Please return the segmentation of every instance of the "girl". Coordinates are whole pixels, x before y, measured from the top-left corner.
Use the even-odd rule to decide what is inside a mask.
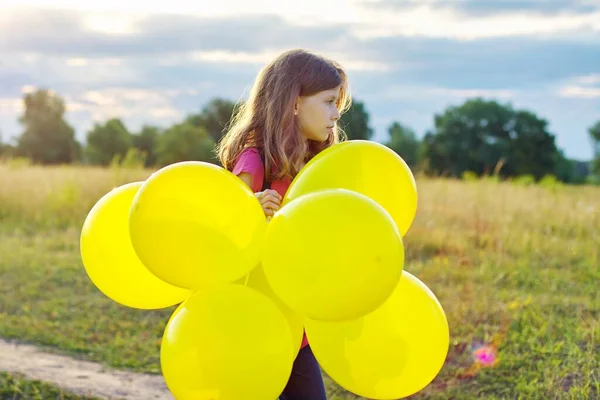
[[[340,131],[337,125],[340,115],[350,107],[351,99],[348,89],[347,75],[338,63],[305,50],[297,49],[282,53],[260,71],[246,103],[242,105],[232,120],[230,128],[218,145],[218,156],[223,166],[238,176],[252,189],[263,208],[268,219],[280,208],[282,200],[292,180],[303,166],[319,152],[340,140]],[[326,396],[320,368],[304,335],[300,351],[295,361],[290,379],[280,399],[285,400],[325,400]]]

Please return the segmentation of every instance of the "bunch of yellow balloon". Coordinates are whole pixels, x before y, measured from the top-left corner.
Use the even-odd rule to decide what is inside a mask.
[[[287,383],[305,328],[311,347],[322,367],[342,388],[372,399],[396,399],[415,393],[431,382],[443,365],[449,342],[448,326],[443,309],[431,291],[418,279],[404,270],[403,239],[416,214],[417,194],[414,178],[405,162],[385,146],[369,141],[348,141],[325,150],[307,164],[292,183],[280,210],[268,224],[256,197],[242,181],[225,169],[203,162],[180,162],[160,169],[143,182],[136,182],[118,187],[101,198],[87,215],[81,234],[81,255],[86,272],[101,292],[122,305],[143,309],[161,308],[179,304],[166,325],[161,346],[161,367],[168,387],[178,400],[276,399]]]

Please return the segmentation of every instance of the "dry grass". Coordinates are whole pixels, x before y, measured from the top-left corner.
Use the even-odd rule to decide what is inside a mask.
[[[600,188],[553,185],[539,186],[499,183],[490,179],[466,182],[418,178],[420,201],[418,215],[406,239],[407,260],[406,269],[424,281],[439,298],[447,314],[451,329],[451,347],[445,367],[432,384],[416,397],[470,399],[482,398],[495,399],[575,399],[600,397],[600,294],[598,290],[600,235]],[[143,312],[126,309],[103,297],[89,281],[80,262],[78,244],[79,230],[87,212],[100,197],[114,186],[146,178],[153,171],[86,168],[82,167],[46,168],[0,165],[0,294],[3,299],[0,309],[0,335],[26,339],[104,362],[113,366],[158,373],[158,348],[162,329],[171,311]],[[472,349],[479,344],[489,345],[498,351],[500,361],[492,368],[485,368],[474,362]],[[329,389],[333,399],[355,398],[330,382]]]
[[[73,168],[68,166],[47,168],[43,167],[0,164],[0,219],[24,228],[25,226],[55,229],[67,227],[82,222],[89,210],[98,199],[112,188],[130,182],[146,179],[154,171],[139,169],[133,169],[86,167]]]

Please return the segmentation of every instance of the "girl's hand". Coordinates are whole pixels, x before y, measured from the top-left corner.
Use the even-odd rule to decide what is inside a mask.
[[[264,212],[267,217],[272,217],[276,211],[280,209],[282,199],[279,193],[275,190],[267,189],[266,191],[254,193],[262,207]]]

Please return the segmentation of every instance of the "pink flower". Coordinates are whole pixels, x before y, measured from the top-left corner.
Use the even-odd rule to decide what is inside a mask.
[[[497,360],[497,356],[495,348],[491,346],[483,346],[476,349],[473,353],[476,361],[480,364],[484,366],[489,366],[495,364]]]

